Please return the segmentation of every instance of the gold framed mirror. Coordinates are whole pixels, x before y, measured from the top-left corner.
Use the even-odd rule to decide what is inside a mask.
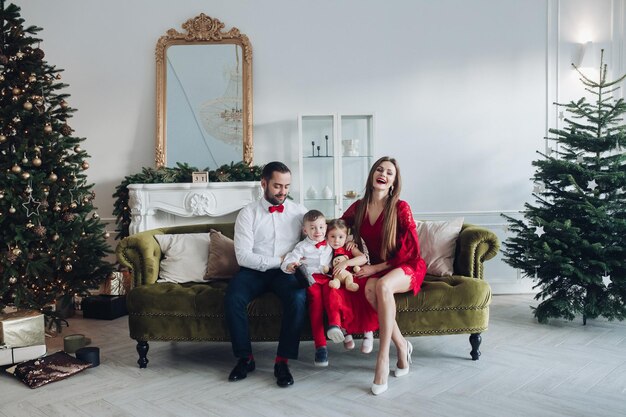
[[[228,31],[224,31],[225,25],[219,20],[203,13],[186,21],[182,26],[186,34],[170,28],[158,41],[156,48],[156,148],[155,161],[157,168],[165,166],[176,166],[176,162],[183,162],[195,167],[215,169],[225,164],[242,161],[252,165],[253,155],[252,122],[252,51],[248,37],[234,27]]]

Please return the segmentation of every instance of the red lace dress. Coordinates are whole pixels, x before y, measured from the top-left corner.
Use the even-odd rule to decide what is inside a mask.
[[[406,275],[411,277],[411,287],[414,295],[419,292],[426,273],[426,265],[420,254],[419,243],[415,224],[409,204],[401,200],[397,202],[398,226],[396,241],[396,253],[387,262],[391,267],[372,276],[373,277],[381,277],[391,270],[397,268],[402,268]],[[366,213],[361,225],[360,234],[368,249],[371,264],[378,264],[384,261],[380,258],[383,222],[383,212],[372,225],[369,221]],[[349,226],[353,226],[356,209],[361,202],[360,200],[352,204],[346,211],[342,217]]]

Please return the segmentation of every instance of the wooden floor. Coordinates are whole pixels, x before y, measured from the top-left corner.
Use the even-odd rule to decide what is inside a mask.
[[[626,415],[626,323],[591,319],[585,327],[581,322],[554,321],[547,325],[540,325],[533,318],[529,306],[536,304],[530,295],[501,295],[493,298],[489,331],[483,333],[482,358],[475,362],[469,359],[470,348],[467,335],[412,338],[414,349],[411,373],[402,378],[389,377],[390,390],[377,398],[369,393],[375,356],[343,351],[342,346],[330,346],[330,366],[324,369],[313,366],[313,342],[302,342],[299,361],[290,362],[296,385],[285,389],[277,387],[272,372],[276,343],[254,344],[257,370],[244,381],[229,383],[226,378],[234,362],[229,343],[190,343],[150,342],[149,367],[140,371],[136,363],[135,341],[129,340],[126,317],[111,321],[90,320],[75,316],[60,337],[48,339],[49,353],[62,348],[62,336],[74,333],[85,333],[101,351],[101,365],[64,380],[32,390],[2,371],[0,377],[0,416],[267,416],[372,416],[622,416]]]

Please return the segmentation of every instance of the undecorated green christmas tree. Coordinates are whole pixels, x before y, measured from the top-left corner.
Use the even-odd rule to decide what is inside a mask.
[[[513,236],[505,242],[505,261],[535,280],[539,291],[535,298],[543,301],[533,310],[538,321],[544,323],[550,318],[563,318],[571,320],[580,315],[585,325],[588,318],[603,317],[622,320],[626,317],[626,174],[626,127],[622,122],[626,107],[624,100],[613,96],[624,76],[614,81],[607,81],[607,68],[602,51],[599,81],[592,80],[574,66],[592,100],[582,99],[565,104],[557,104],[566,110],[563,129],[551,129],[551,150],[532,163],[536,168],[533,194],[536,204],[526,204],[522,220],[507,217]]]
[[[0,178],[0,309],[7,305],[40,309],[60,298],[86,294],[88,289],[95,288],[109,275],[113,268],[104,258],[110,251],[106,241],[105,225],[94,210],[92,184],[87,184],[88,154],[79,146],[84,139],[74,136],[68,121],[74,111],[67,101],[69,96],[61,91],[68,86],[60,82],[60,70],[45,62],[40,40],[34,36],[42,29],[34,26],[25,27],[18,6],[0,1]]]

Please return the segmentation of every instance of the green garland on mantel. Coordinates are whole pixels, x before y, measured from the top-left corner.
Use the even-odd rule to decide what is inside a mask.
[[[192,167],[185,163],[177,163],[177,167],[146,168],[142,168],[141,172],[134,174],[125,177],[121,184],[116,187],[116,191],[112,196],[116,198],[113,213],[116,217],[116,231],[118,233],[115,239],[121,239],[129,235],[129,227],[131,220],[131,212],[128,206],[129,192],[127,186],[131,184],[172,183],[179,183],[192,182],[192,173],[199,171],[196,167]],[[202,171],[209,171],[209,182],[230,182],[253,181],[260,181],[263,166],[251,166],[243,162],[234,163],[226,164],[215,170],[210,170],[206,168]]]

